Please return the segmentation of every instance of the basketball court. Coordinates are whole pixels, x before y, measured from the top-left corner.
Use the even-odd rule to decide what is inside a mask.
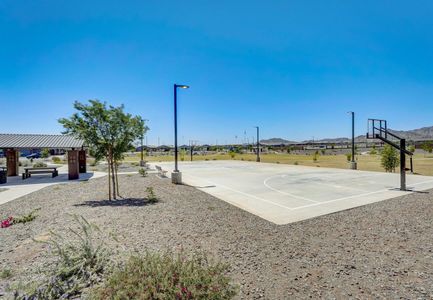
[[[395,173],[371,172],[278,164],[235,161],[198,161],[196,162],[180,162],[179,169],[182,173],[183,182],[251,213],[277,224],[286,224],[336,212],[412,193],[408,191],[400,191],[400,175]],[[407,190],[421,191],[433,188],[433,177],[407,174]],[[155,163],[170,173],[174,167],[174,163]]]

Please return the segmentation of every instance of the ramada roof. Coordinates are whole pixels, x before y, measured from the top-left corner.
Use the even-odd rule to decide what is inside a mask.
[[[30,149],[41,148],[62,149],[77,148],[81,148],[85,142],[70,135],[58,135],[36,134],[0,134],[0,148]]]

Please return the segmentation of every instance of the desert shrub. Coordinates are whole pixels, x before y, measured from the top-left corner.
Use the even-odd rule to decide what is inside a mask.
[[[138,170],[139,174],[143,177],[146,177],[148,174],[146,169],[145,168],[141,168]]]
[[[295,160],[294,165],[298,165],[299,164],[297,160],[296,162]]]
[[[325,149],[321,149],[321,154],[324,155],[325,155],[326,151]]]
[[[3,279],[7,279],[12,277],[13,275],[12,270],[8,268],[5,268],[0,271],[0,278]]]
[[[132,165],[130,166],[137,167],[139,166],[139,163],[137,162],[131,162],[130,164]]]
[[[109,258],[110,254],[106,249],[102,238],[100,242],[95,242],[95,233],[100,232],[98,228],[82,217],[77,216],[73,216],[79,226],[79,230],[70,228],[71,233],[77,238],[73,240],[67,240],[61,235],[51,232],[52,239],[44,243],[48,244],[52,250],[53,254],[57,257],[57,261],[54,267],[49,272],[49,279],[44,282],[39,283],[37,288],[26,295],[19,295],[18,299],[62,299],[79,297],[84,289],[102,280],[102,274],[112,265]]]
[[[317,150],[313,155],[313,161],[316,162],[317,162],[319,154]]]
[[[229,154],[232,160],[233,159],[234,159],[236,155],[236,154],[234,151],[230,151]]]
[[[40,167],[47,167],[47,164],[43,162],[37,162],[33,164],[33,167],[37,168]]]
[[[383,168],[384,168],[386,172],[394,172],[396,168],[399,164],[399,157],[397,152],[396,149],[389,145],[385,145],[381,154],[381,164]]]
[[[97,288],[94,288],[90,295],[90,299],[209,299],[232,299],[237,293],[237,288],[226,274],[228,270],[228,266],[224,264],[211,262],[204,254],[195,254],[190,257],[185,257],[182,253],[176,254],[169,253],[161,254],[147,251],[141,256],[136,255],[131,257],[122,268],[117,269],[113,273],[103,285]]]
[[[59,162],[60,164],[62,160],[58,157],[57,156],[53,156],[52,159],[53,163],[59,164]]]
[[[146,189],[147,197],[148,201],[152,203],[157,202],[158,200],[154,191],[153,187],[147,187]]]
[[[352,158],[352,154],[351,153],[347,153],[346,156],[347,161],[350,162]]]
[[[38,208],[34,210],[33,211],[26,215],[15,217],[14,216],[13,222],[14,224],[23,223],[27,223],[32,221],[36,219],[37,215],[36,216],[36,212],[40,210],[40,208]]]

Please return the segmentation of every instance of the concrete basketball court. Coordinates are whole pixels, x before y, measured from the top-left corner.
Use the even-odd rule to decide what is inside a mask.
[[[179,162],[179,169],[182,173],[183,182],[267,220],[279,224],[286,224],[344,210],[396,197],[410,193],[399,190],[400,176],[396,173],[371,172],[278,164],[235,161],[198,161],[196,162]],[[416,191],[421,191],[433,188],[433,177],[414,175],[407,174],[407,188]],[[155,163],[168,171],[168,177],[174,167],[174,163]]]

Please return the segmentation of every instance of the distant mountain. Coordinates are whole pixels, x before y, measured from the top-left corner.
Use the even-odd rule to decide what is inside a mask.
[[[407,131],[403,131],[391,130],[393,133],[400,137],[405,138],[408,140],[417,141],[429,140],[433,140],[433,126],[429,126],[431,127],[425,127],[417,129]]]
[[[425,127],[417,129],[405,131],[401,131],[395,130],[390,129],[390,131],[398,136],[407,140],[414,141],[433,140],[433,126]],[[344,137],[339,137],[337,138],[326,138],[318,140],[308,140],[297,142],[287,140],[280,138],[273,138],[259,141],[263,144],[268,145],[290,144],[309,143],[333,143],[337,144],[344,143],[348,143],[351,141],[350,138]],[[364,134],[359,136],[355,137],[356,142],[365,142],[366,138]]]
[[[298,142],[286,140],[281,138],[269,138],[271,139],[260,140],[260,143],[266,145],[278,145],[285,144],[283,145],[292,144],[297,144]]]

